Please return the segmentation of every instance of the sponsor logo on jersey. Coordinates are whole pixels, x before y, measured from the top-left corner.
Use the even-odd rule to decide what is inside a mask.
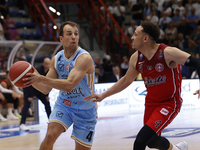
[[[72,89],[73,90],[69,92],[63,91],[62,95],[65,96],[71,95],[72,94],[77,95],[75,94],[82,95],[84,97],[85,96],[83,92],[82,88],[78,87],[80,88],[76,88]]]
[[[157,63],[155,66],[155,70],[158,72],[162,72],[164,69],[164,65],[161,63]]]
[[[148,70],[152,70],[152,66],[148,66],[147,68]]]
[[[56,113],[56,117],[62,118],[63,117],[63,113],[61,111],[57,111]]]
[[[64,71],[64,64],[58,64],[58,71]]]
[[[140,64],[139,66],[139,70],[142,74],[143,72],[143,68],[142,70],[143,64]],[[138,62],[138,64],[139,64],[139,63]]]
[[[162,50],[159,50],[159,52],[158,57],[161,58],[163,57],[163,53]]]
[[[70,106],[71,106],[71,101],[66,99],[64,99],[63,102],[65,105]]]
[[[143,58],[143,54],[140,54],[139,59],[140,60],[144,59]]]
[[[67,71],[69,71],[69,64],[67,64],[66,67]]]
[[[150,77],[149,76],[149,80],[146,76],[144,79],[145,85],[147,86],[151,86],[161,84],[166,82],[166,76],[164,76],[166,75],[162,76],[161,75],[153,79]]]
[[[168,115],[169,111],[167,109],[163,108],[160,110],[160,113],[164,115]]]

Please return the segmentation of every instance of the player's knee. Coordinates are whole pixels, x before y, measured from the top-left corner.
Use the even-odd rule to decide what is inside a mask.
[[[167,150],[168,149],[170,145],[169,141],[165,138],[163,137],[158,136],[156,137],[149,142],[148,145],[149,148],[156,148],[162,150]]]
[[[135,143],[134,141],[134,146],[133,150],[145,150],[146,144],[144,141],[136,138]]]
[[[48,144],[53,143],[56,141],[56,135],[52,132],[47,132],[45,139],[46,143],[50,143]]]

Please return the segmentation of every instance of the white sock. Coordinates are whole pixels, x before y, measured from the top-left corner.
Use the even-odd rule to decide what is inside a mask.
[[[18,110],[16,108],[14,111],[14,114],[18,114]]]
[[[21,107],[22,109],[21,105],[19,108],[18,106],[18,112],[21,113]]]
[[[173,144],[172,143],[173,147],[172,150],[180,150],[178,147]]]
[[[12,112],[12,108],[8,108],[8,115],[14,114]]]

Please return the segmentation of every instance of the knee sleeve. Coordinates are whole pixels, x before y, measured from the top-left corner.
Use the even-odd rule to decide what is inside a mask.
[[[169,141],[165,138],[160,136],[158,136],[154,137],[148,144],[148,147],[151,148],[155,148],[161,150],[168,150],[170,145]]]
[[[134,148],[132,149],[137,150],[145,150],[145,149],[147,145],[151,140],[153,138],[158,135],[147,125],[144,125],[143,127],[139,132],[134,143]]]

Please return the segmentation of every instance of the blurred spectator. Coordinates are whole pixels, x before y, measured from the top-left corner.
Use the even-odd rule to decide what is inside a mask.
[[[148,0],[146,4],[145,3],[144,12],[145,16],[149,16],[150,14],[150,10],[154,9],[153,8],[153,4],[152,6],[151,0]]]
[[[185,23],[186,25],[186,21],[185,17],[180,15],[180,10],[179,9],[175,9],[175,12],[173,17],[172,18],[173,22],[174,20],[174,24],[177,28],[178,32],[185,33],[186,28]]]
[[[4,17],[2,15],[0,11],[0,22],[3,27],[4,24],[4,20],[3,22]]]
[[[164,1],[164,3],[163,3],[161,12],[163,13],[163,12],[167,13],[169,17],[172,15],[172,9],[170,5],[170,1]]]
[[[103,76],[103,75],[100,71],[99,67],[95,65],[95,83],[104,83]]]
[[[199,16],[200,18],[200,0],[196,0],[196,3],[193,4],[193,8],[194,7],[196,11],[195,10],[195,15]]]
[[[113,14],[120,27],[122,27],[122,25],[125,19],[125,7],[122,5],[121,5],[119,0],[118,0],[114,3]]]
[[[189,79],[191,75],[190,72],[190,67],[188,66],[181,65],[181,70],[182,78],[185,79]]]
[[[124,76],[126,73],[129,67],[129,61],[127,56],[123,56],[122,59],[121,68],[122,72],[122,76]]]
[[[4,17],[5,18],[8,13],[9,15],[8,5],[6,1],[4,0],[0,0],[0,11],[1,13]]]
[[[100,57],[99,56],[95,56],[94,60],[95,62],[95,68],[98,68],[100,73],[102,74],[103,73],[103,69],[101,63]]]
[[[186,20],[187,26],[187,30],[185,31],[187,31],[186,35],[189,35],[192,31],[197,29],[197,24],[199,20],[199,16],[195,15],[195,9],[193,6],[191,9],[191,15],[188,15]]]
[[[171,3],[172,13],[173,13],[173,10],[175,10],[175,8],[177,8],[179,6],[177,5],[177,0],[170,0],[170,3]],[[173,14],[172,14],[173,15]]]
[[[0,41],[2,41],[6,40],[4,36],[4,30],[1,23],[0,24]]]
[[[128,8],[130,8],[131,9],[133,5],[135,5],[137,2],[137,0],[128,0]]]
[[[198,23],[197,29],[195,30],[194,31],[191,37],[191,38],[197,45],[197,53],[200,54],[200,20]]]
[[[2,90],[1,90],[4,96],[7,101],[7,108],[8,112],[7,117],[8,120],[16,120],[20,118],[21,116],[19,114],[18,110],[19,98],[21,101],[23,97],[23,93],[15,86],[11,83],[8,77],[8,75],[6,75],[6,79],[1,81],[0,84],[2,88]],[[13,103],[14,105],[14,115],[12,111],[13,109]],[[4,89],[7,92],[3,92]]]
[[[162,10],[164,1],[170,1],[168,0],[154,0],[155,6],[156,4],[156,9],[158,12],[157,13],[159,14],[157,14],[160,19],[162,12],[161,14]]]
[[[133,36],[134,32],[137,27],[136,22],[133,20],[131,20],[130,25],[127,30],[127,32],[129,39]]]
[[[191,75],[191,79],[199,79],[199,77],[197,71],[198,70],[194,70]],[[195,56],[196,58],[200,58],[198,52]]]
[[[177,30],[175,26],[174,27],[174,22],[172,21],[170,22],[169,22],[166,29],[165,30],[165,38],[167,42],[168,45],[172,45],[174,40],[177,38]]]
[[[3,102],[6,101],[4,96],[1,92],[1,89],[0,92],[0,106],[2,101]],[[0,111],[0,122],[3,121],[7,121],[6,117],[5,119],[4,117],[1,113],[1,108]]]
[[[162,16],[159,20],[159,27],[164,30],[166,29],[168,23],[171,22],[172,18],[171,20],[171,17],[169,17],[167,12],[162,12]]]
[[[120,73],[120,68],[117,66],[116,65],[113,69],[113,72],[107,73],[104,75],[106,79],[106,82],[116,82],[121,78]]]
[[[110,13],[113,15],[113,8],[110,4],[110,1],[106,1],[105,4]],[[109,14],[107,14],[108,25],[109,24],[111,26],[112,21],[110,17],[109,18]],[[105,16],[105,10],[103,6],[101,6],[100,9],[103,15]]]
[[[119,66],[115,66],[113,69],[113,76],[114,74],[113,79],[115,80],[116,78],[116,81],[113,82],[117,82],[121,77],[120,72],[120,67]],[[111,75],[111,77],[112,77],[112,76]],[[115,78],[114,79],[114,77],[115,77]]]
[[[193,6],[193,0],[188,0],[188,3],[186,3],[185,8],[185,16],[191,15],[191,9]]]
[[[156,10],[155,9],[151,9],[150,11],[150,15],[146,16],[146,20],[147,20],[153,23],[158,24],[159,19],[157,15],[156,14]]]
[[[188,49],[188,39],[184,39],[184,37],[183,33],[178,33],[178,41],[177,39],[178,44],[178,48],[186,52],[190,53]]]
[[[136,4],[132,6],[131,12],[132,16],[132,20],[135,20],[137,26],[138,25],[139,27],[141,20],[144,20],[145,16],[144,12],[144,8],[142,4],[142,0],[137,0],[137,3]]]
[[[19,35],[19,33],[16,27],[16,21],[15,23],[14,19],[11,18],[9,14],[7,14],[5,19],[4,20],[5,25],[6,29],[7,30],[9,34],[9,38],[10,40],[14,40],[17,35]]]
[[[111,58],[110,55],[105,54],[105,55],[103,59],[103,64],[102,65],[104,72],[112,72],[113,71],[112,68]]]
[[[164,42],[165,34],[165,33],[160,27],[160,34],[159,38],[157,42],[159,43],[160,41],[160,43]]]
[[[177,7],[174,8],[174,12],[175,14],[175,10],[178,9],[179,9],[180,15],[181,16],[185,16],[185,8],[182,4],[182,0],[177,0]]]

